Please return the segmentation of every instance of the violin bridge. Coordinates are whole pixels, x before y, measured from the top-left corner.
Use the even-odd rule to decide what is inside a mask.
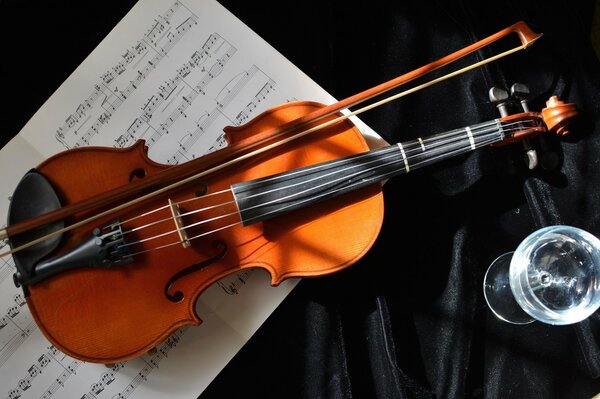
[[[175,203],[169,198],[168,200],[174,223],[178,233],[183,248],[189,248],[191,245],[189,240],[184,226],[182,222],[179,206]]]

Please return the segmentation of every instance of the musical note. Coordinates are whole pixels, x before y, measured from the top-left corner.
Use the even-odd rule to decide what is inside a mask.
[[[244,286],[254,270],[245,270],[238,273],[232,278],[222,280],[218,282],[219,287],[228,295],[238,295],[241,287]]]
[[[150,137],[145,137],[149,149],[158,142],[163,135],[168,134],[173,125],[178,122],[180,117],[187,117],[186,111],[191,107],[195,100],[200,94],[205,95],[206,88],[221,72],[228,61],[238,51],[232,46],[219,34],[214,33],[209,36],[200,49],[193,52],[188,61],[176,69],[176,74],[159,85],[155,94],[148,98],[146,102],[142,107],[142,113],[131,123],[128,133],[137,134],[144,122],[152,129]],[[167,162],[173,164],[187,158],[187,153],[198,137],[196,134],[190,145],[180,145],[175,154]],[[214,57],[215,61],[209,69],[199,68],[201,64]],[[116,146],[120,146],[131,141],[121,136]],[[183,94],[182,90],[187,87],[193,88]],[[199,77],[195,77],[194,73],[201,73]],[[189,82],[197,78],[197,83]]]
[[[37,362],[38,362],[39,367],[43,369],[45,367],[50,363],[50,357],[47,355],[49,354],[44,354],[39,357]]]
[[[222,148],[226,147],[227,145],[228,144],[224,134],[223,134],[219,136],[218,136],[217,140],[209,147],[208,153],[215,151]]]
[[[110,385],[115,379],[115,375],[114,371],[109,371],[111,372],[107,372],[103,373],[101,379],[102,379],[102,383],[106,385]]]
[[[41,373],[41,369],[37,365],[33,364],[35,365],[30,366],[28,370],[29,376],[32,378],[34,378]]]
[[[91,388],[90,388],[92,392],[96,395],[100,394],[105,388],[104,384],[100,382],[99,382],[92,384]]]
[[[216,101],[220,108],[225,108],[228,103],[234,98],[237,97],[244,87],[251,81],[254,76],[258,71],[258,68],[254,65],[247,71],[241,73],[230,81],[221,91],[217,97]]]
[[[18,293],[13,296],[14,301],[17,305],[21,307],[25,305],[26,303],[25,298],[24,300],[23,295],[22,293]]]
[[[220,115],[216,109],[205,114],[198,120],[202,122],[197,122],[197,127],[192,132],[187,134],[183,139],[179,141],[179,146],[176,152],[167,162],[170,164],[178,164],[183,159],[187,159],[186,156],[188,152],[199,139],[203,135],[201,134],[210,128],[210,127]]]
[[[270,92],[274,90],[274,82],[271,80],[269,80],[250,101],[239,114],[235,117],[236,125],[240,125],[244,123],[249,120],[256,109],[259,108],[259,104],[264,101]]]
[[[101,75],[101,78],[105,84],[109,84],[113,81],[116,76],[114,72],[115,71],[110,70],[108,71],[107,71]]]
[[[31,381],[29,378],[25,378],[18,381],[18,387],[21,391],[25,391],[31,387]]]
[[[20,310],[18,306],[13,306],[8,309],[7,313],[9,317],[14,318],[20,313]]]
[[[5,316],[0,319],[0,330],[8,325],[8,320]]]
[[[42,396],[43,399],[48,399],[52,397],[56,392],[65,387],[66,381],[74,374],[76,369],[83,363],[77,360],[73,360],[69,365],[54,381],[44,392]]]
[[[11,389],[8,394],[8,398],[11,399],[17,399],[21,397],[21,390],[17,389]]]
[[[150,42],[156,44],[155,40],[157,36],[161,35],[165,28],[165,25],[161,22],[155,19],[154,24],[146,35]]]

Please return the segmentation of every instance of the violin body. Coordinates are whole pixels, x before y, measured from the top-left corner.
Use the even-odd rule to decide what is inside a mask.
[[[136,357],[153,348],[181,326],[201,324],[201,315],[195,314],[195,304],[200,294],[210,285],[225,276],[247,268],[264,268],[271,274],[273,286],[293,276],[317,276],[338,271],[352,264],[368,251],[379,233],[383,217],[383,199],[380,186],[376,184],[305,209],[247,226],[239,224],[219,230],[224,224],[220,219],[235,210],[235,203],[220,195],[208,195],[229,188],[232,184],[368,150],[361,132],[347,120],[325,131],[247,161],[238,167],[224,170],[171,192],[145,201],[134,209],[126,209],[66,233],[53,255],[69,251],[98,225],[110,224],[117,218],[123,222],[127,242],[140,242],[128,249],[135,254],[135,262],[111,267],[78,267],[59,273],[27,287],[27,303],[42,332],[61,351],[79,359],[92,362],[111,363]],[[68,150],[45,161],[36,169],[51,183],[63,206],[90,198],[170,168],[148,159],[145,144],[141,141],[126,150],[91,147]],[[283,104],[262,114],[246,125],[226,130],[234,138],[245,137],[295,119],[323,106],[312,101]],[[170,245],[179,240],[175,218],[187,225],[201,224],[197,229],[217,231],[184,244]],[[199,199],[181,204],[177,209],[183,216],[177,218],[167,201],[177,203],[195,198]],[[70,225],[89,216],[89,211],[79,213],[65,221]],[[189,214],[200,205],[207,211]],[[193,227],[187,235],[199,234]],[[153,225],[156,220],[169,219]]]

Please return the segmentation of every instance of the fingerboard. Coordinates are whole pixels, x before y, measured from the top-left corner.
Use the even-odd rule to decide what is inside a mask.
[[[371,151],[313,165],[254,180],[235,184],[231,186],[243,224],[247,225],[268,219],[384,180],[476,149],[502,140],[506,137],[503,126],[499,119],[402,143],[392,145]]]

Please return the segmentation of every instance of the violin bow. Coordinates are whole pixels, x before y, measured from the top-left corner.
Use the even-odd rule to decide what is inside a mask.
[[[232,140],[231,133],[237,128],[229,127],[224,129],[230,146],[200,158],[200,171],[196,162],[191,161],[149,176],[143,180],[110,191],[101,195],[56,209],[47,213],[6,227],[0,231],[0,240],[5,240],[13,236],[68,217],[80,212],[104,206],[130,198],[136,193],[145,191],[160,184],[162,187],[38,238],[4,252],[0,253],[0,258],[27,248],[52,237],[72,230],[108,215],[122,210],[216,172],[329,126],[333,125],[361,113],[479,67],[529,47],[543,35],[531,30],[525,22],[521,21],[494,34],[428,64],[340,101],[324,107],[277,127],[261,132],[255,136],[236,143]],[[350,108],[446,66],[513,33],[518,35],[521,44],[513,48],[378,101],[351,112],[342,115],[279,140],[275,140],[296,131],[345,109]]]

